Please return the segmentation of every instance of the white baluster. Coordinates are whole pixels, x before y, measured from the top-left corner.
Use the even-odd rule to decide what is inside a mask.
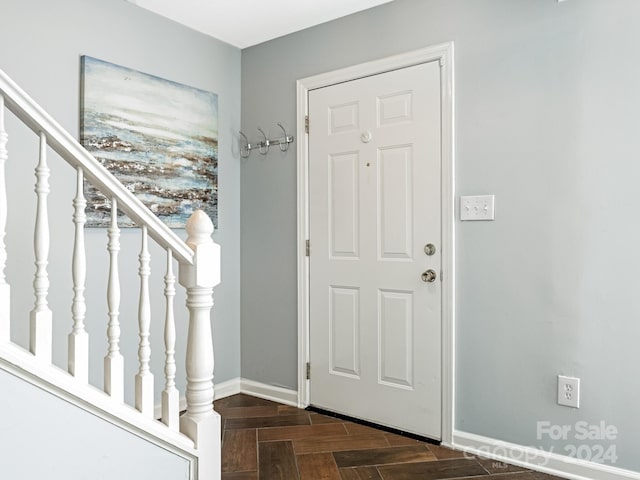
[[[84,176],[82,168],[78,166],[77,175],[76,196],[73,201],[74,211],[75,237],[72,264],[73,290],[74,294],[72,307],[73,329],[68,338],[68,372],[83,382],[88,384],[88,335],[86,331],[84,322],[86,314],[86,307],[84,293],[85,289],[86,269],[85,234],[84,228],[86,221],[86,216],[85,212],[86,202],[83,192],[84,184]]]
[[[5,271],[7,257],[7,253],[4,239],[6,234],[7,212],[7,200],[5,174],[5,163],[8,159],[7,144],[8,140],[8,136],[5,130],[5,118],[4,97],[0,94],[0,342],[4,343],[10,341],[10,285],[6,282]]]
[[[140,294],[139,305],[139,333],[140,339],[138,352],[140,368],[135,378],[135,405],[137,409],[145,415],[153,418],[154,408],[154,388],[153,375],[150,370],[150,357],[151,353],[149,340],[150,330],[150,305],[149,288],[150,266],[150,255],[148,249],[148,240],[147,227],[142,225],[142,245],[139,257]]]
[[[46,161],[47,143],[46,134],[40,133],[40,150],[39,163],[36,169],[36,184],[35,191],[37,195],[37,208],[34,238],[36,273],[34,280],[35,304],[30,316],[30,350],[35,356],[50,364],[52,356],[52,313],[48,306],[47,298],[49,286],[49,282],[47,270],[49,249],[49,228],[47,199],[49,191],[49,184],[48,180],[50,172]]]
[[[194,441],[197,449],[208,454],[200,458],[198,474],[201,478],[220,479],[220,417],[213,409],[214,390],[213,385],[214,354],[213,349],[210,312],[213,305],[213,289],[220,281],[220,247],[212,241],[213,223],[203,211],[197,210],[191,217],[187,223],[186,229],[188,234],[187,244],[194,250],[194,265],[180,264],[179,282],[187,289],[187,306],[190,313],[186,359],[187,385],[186,393],[187,411],[180,419],[180,431]]]
[[[119,310],[120,302],[120,287],[118,261],[118,257],[120,249],[120,230],[117,223],[117,216],[118,208],[116,199],[112,199],[110,228],[108,230],[108,249],[110,257],[109,275],[107,293],[108,313],[109,319],[107,331],[108,343],[108,352],[104,359],[104,391],[119,402],[124,402],[124,364],[123,357],[120,352],[119,342],[120,338]]]
[[[175,278],[173,271],[173,258],[171,249],[167,249],[167,266],[165,278],[166,316],[164,334],[166,358],[165,365],[165,375],[166,379],[165,388],[162,393],[162,420],[170,429],[179,430],[179,393],[175,385],[176,366],[175,361],[175,348],[176,336],[174,314]]]

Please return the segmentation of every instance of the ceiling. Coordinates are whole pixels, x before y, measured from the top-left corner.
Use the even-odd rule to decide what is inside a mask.
[[[240,48],[244,48],[363,10],[389,2],[394,0],[178,0],[126,0],[132,3],[201,32]]]

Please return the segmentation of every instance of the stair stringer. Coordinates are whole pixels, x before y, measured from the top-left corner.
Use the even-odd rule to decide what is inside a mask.
[[[93,386],[80,384],[68,373],[54,365],[43,365],[29,352],[14,344],[0,344],[0,369],[5,371],[65,401],[157,446],[186,460],[189,465],[189,480],[197,480],[198,454],[194,447],[194,442],[183,434],[169,430],[159,421],[145,417],[134,408],[126,404],[117,404],[106,394]]]

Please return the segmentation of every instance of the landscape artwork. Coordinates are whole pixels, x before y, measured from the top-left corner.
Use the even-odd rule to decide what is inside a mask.
[[[218,98],[216,94],[176,83],[84,55],[81,59],[81,117],[80,136],[82,145],[105,167],[163,221],[171,228],[183,228],[192,212],[197,209],[203,209],[218,227]],[[85,181],[85,194],[87,201],[87,226],[109,227],[111,214],[111,201]],[[119,212],[118,222],[121,227],[134,227],[134,223]]]

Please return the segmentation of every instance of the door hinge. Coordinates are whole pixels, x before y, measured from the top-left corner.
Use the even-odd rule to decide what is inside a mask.
[[[309,115],[305,116],[305,133],[309,133]]]
[[[311,371],[310,362],[307,362],[306,365],[306,379],[308,380],[310,379],[310,375]]]
[[[306,242],[306,256],[309,257],[310,255],[310,240],[307,239]]]

